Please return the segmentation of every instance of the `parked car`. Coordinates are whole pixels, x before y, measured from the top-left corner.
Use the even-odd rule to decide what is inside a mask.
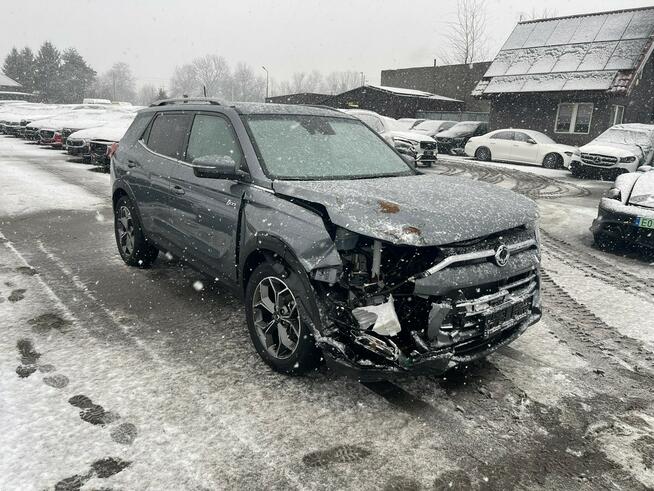
[[[654,152],[654,125],[634,123],[614,125],[589,143],[580,148],[581,154],[570,162],[570,170],[575,177],[584,177],[591,174],[605,176],[615,179],[619,174],[636,171],[639,166],[651,164]]]
[[[84,160],[89,163],[96,163],[100,165],[109,165],[108,151],[112,144],[119,142],[131,124],[137,114],[134,112],[121,114],[118,118],[101,126],[86,129],[75,132],[68,136],[65,148],[69,155],[78,156],[82,156]]]
[[[613,186],[600,201],[597,217],[591,227],[596,245],[602,247],[609,247],[624,244],[633,244],[643,246],[654,250],[654,168],[650,166],[641,166],[637,171],[622,174],[617,177]]]
[[[568,167],[571,159],[575,155],[580,156],[579,150],[575,147],[557,143],[548,136],[537,131],[520,129],[499,129],[481,136],[471,137],[465,147],[465,153],[480,160],[487,161],[492,160],[534,164],[541,165],[546,168],[558,169]]]
[[[222,106],[218,101],[181,99],[156,103],[139,113],[110,158],[116,244],[122,258],[129,266],[148,267],[162,250],[185,261],[212,279],[219,278],[244,298],[246,318],[251,340],[262,359],[280,373],[299,374],[315,368],[323,357],[329,366],[368,381],[409,373],[439,374],[451,367],[481,358],[514,340],[540,318],[539,242],[536,203],[516,193],[490,184],[457,177],[419,174],[386,142],[355,117],[332,109],[297,105],[238,103]]]
[[[52,116],[62,111],[61,106],[49,104],[26,103],[28,104],[13,105],[1,114],[0,119],[0,133],[10,135],[17,136],[24,131],[30,121],[47,117]]]
[[[474,121],[464,121],[456,124],[446,130],[439,133],[435,138],[438,144],[438,152],[449,154],[462,154],[467,141],[474,136],[480,136],[484,134],[488,131],[488,124],[484,122]]]
[[[71,111],[42,120],[36,121],[27,126],[31,128],[38,128],[39,142],[44,145],[48,145],[54,148],[64,148],[67,142],[67,138],[74,132],[84,129],[101,126],[124,115],[127,110],[116,106],[106,105],[84,105],[75,108]],[[134,111],[130,108],[129,113]]]
[[[456,124],[456,121],[444,120],[426,120],[421,122],[412,128],[414,132],[415,131],[423,133],[433,138],[439,133],[450,128]]]
[[[395,147],[400,152],[413,158],[416,163],[431,167],[436,160],[438,152],[437,145],[435,140],[421,133],[399,129],[395,119],[380,115],[372,111],[357,109],[347,109],[342,111],[357,117],[369,126]]]
[[[411,130],[415,128],[415,126],[424,121],[426,119],[406,118],[398,118],[396,123],[397,129],[404,130]]]

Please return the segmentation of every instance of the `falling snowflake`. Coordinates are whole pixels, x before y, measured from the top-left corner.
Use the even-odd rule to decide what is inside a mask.
[[[193,283],[193,287],[196,291],[200,291],[204,289],[204,286],[202,282],[198,280]]]

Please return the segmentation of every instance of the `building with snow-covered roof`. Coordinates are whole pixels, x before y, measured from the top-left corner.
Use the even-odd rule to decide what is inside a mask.
[[[464,102],[460,100],[420,90],[378,85],[365,85],[327,98],[320,103],[324,105],[344,109],[367,109],[389,117],[398,118],[408,117],[412,118],[422,111],[450,111],[454,112],[463,110]]]
[[[7,76],[0,70],[0,101],[7,100],[31,100],[33,96],[31,93],[26,93],[22,91],[22,85]]]
[[[583,145],[614,124],[623,123],[651,123],[654,119],[654,62],[651,55],[654,47],[654,7],[642,8],[519,22],[473,91],[474,96],[490,101],[490,129],[510,127],[528,128],[548,133],[561,143]]]

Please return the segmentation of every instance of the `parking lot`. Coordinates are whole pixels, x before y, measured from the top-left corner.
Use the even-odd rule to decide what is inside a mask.
[[[444,157],[428,172],[466,176],[509,188],[536,200],[541,212],[544,318],[521,338],[484,361],[440,379],[425,377],[363,384],[322,371],[299,379],[276,374],[263,364],[250,343],[241,303],[215,282],[162,255],[148,271],[127,268],[116,251],[108,176],[62,153],[0,135],[0,329],[0,403],[9,415],[0,422],[0,433],[11,452],[0,459],[0,489],[406,489],[648,489],[654,487],[654,342],[652,317],[654,280],[653,260],[637,252],[602,252],[593,247],[589,230],[600,197],[611,183],[573,179],[566,171]]]

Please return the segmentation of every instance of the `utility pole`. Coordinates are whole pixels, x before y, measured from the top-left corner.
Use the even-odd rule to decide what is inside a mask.
[[[364,86],[365,84],[365,76],[364,72],[360,72],[361,76],[361,86]]]
[[[112,71],[113,90],[113,101],[116,101],[116,86],[115,73],[116,72]]]
[[[264,66],[262,66],[262,68],[266,73],[266,100],[268,99],[269,95],[269,74],[268,69]]]

